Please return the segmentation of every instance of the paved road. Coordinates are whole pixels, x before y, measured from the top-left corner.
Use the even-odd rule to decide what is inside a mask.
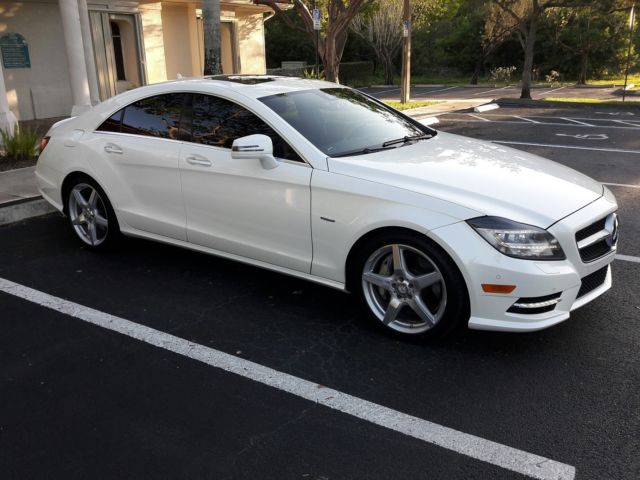
[[[436,99],[434,100],[498,98],[519,98],[522,90],[518,87],[471,87],[439,86],[432,86],[428,87],[412,87],[411,98],[415,100]],[[533,99],[543,99],[549,97],[591,98],[602,99],[621,99],[613,93],[618,91],[620,87],[612,88],[581,88],[572,86],[556,87],[534,87],[531,92]],[[378,88],[362,88],[361,90],[380,99],[391,100],[398,100],[400,95],[400,88],[390,87],[380,87]]]
[[[521,457],[505,455],[509,447],[575,468],[577,479],[636,479],[640,477],[640,358],[640,263],[617,260],[614,265],[614,288],[602,298],[575,312],[570,320],[547,331],[521,335],[475,332],[434,344],[400,342],[380,334],[366,322],[353,300],[340,292],[228,261],[144,241],[129,240],[116,252],[98,255],[86,251],[75,241],[61,216],[53,215],[0,229],[0,277],[36,290],[0,294],[0,478],[135,478],[414,479],[506,479],[531,477],[495,465]],[[639,260],[640,154],[637,126],[619,125],[606,115],[587,110],[501,110],[482,115],[453,114],[440,116],[442,130],[493,140],[550,157],[611,184],[620,202],[622,222],[620,253]],[[376,424],[388,421],[403,430],[398,412],[478,437],[481,459],[498,443],[493,463],[472,458],[461,436],[450,436],[454,445],[443,448]],[[280,388],[295,378],[291,394],[238,375],[193,358],[203,351],[231,354],[235,367],[253,369],[247,360],[272,369],[265,383],[288,373]],[[325,398],[347,394],[391,410],[337,411],[331,399],[318,403],[303,399],[298,390],[304,380],[332,393]],[[126,319],[139,339],[109,330]],[[189,341],[181,355],[174,352],[181,343],[166,334]],[[153,329],[161,347],[151,346],[148,327]],[[606,139],[557,136],[607,134]]]

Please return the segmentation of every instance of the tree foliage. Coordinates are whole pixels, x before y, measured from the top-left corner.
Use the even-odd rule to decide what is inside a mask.
[[[354,17],[364,8],[373,5],[374,0],[319,0],[317,4],[323,15],[323,25],[316,44],[316,33],[314,29],[312,13],[313,2],[308,0],[291,0],[297,15],[293,17],[285,14],[280,5],[274,0],[254,0],[254,3],[270,6],[290,28],[306,33],[316,47],[324,67],[324,72],[328,81],[339,82],[339,67],[348,37],[349,26]]]
[[[578,0],[538,1],[544,8],[538,13],[529,68],[525,69],[528,11],[534,0],[499,0],[507,7],[513,9],[519,20],[498,5],[495,0],[413,0],[414,8],[412,34],[412,74],[433,77],[461,78],[468,75],[473,82],[497,67],[516,67],[518,75],[523,76],[526,69],[530,72],[531,81],[542,80],[553,70],[558,72],[561,80],[577,80],[581,82],[623,73],[627,53],[629,9],[634,0]],[[291,29],[282,19],[275,18],[267,23],[267,56],[270,64],[275,66],[282,60],[306,60],[313,62],[314,52],[313,43],[306,32]],[[342,56],[345,61],[377,59],[376,51],[368,40],[359,35],[350,34]],[[395,0],[377,0],[360,13],[365,21]],[[637,73],[639,65],[640,31],[636,20],[631,66]],[[398,49],[391,61],[395,71],[399,71],[401,56]],[[297,22],[297,12],[288,12]]]

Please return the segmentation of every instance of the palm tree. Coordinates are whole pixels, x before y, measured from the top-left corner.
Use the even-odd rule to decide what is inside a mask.
[[[220,0],[203,0],[203,19],[204,41],[204,75],[216,75],[222,73],[220,35]]]

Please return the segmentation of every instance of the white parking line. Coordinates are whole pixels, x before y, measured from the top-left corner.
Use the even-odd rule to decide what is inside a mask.
[[[513,87],[506,86],[504,87],[496,88],[484,91],[479,92],[477,93],[473,93],[471,96],[481,95],[486,93],[503,90],[506,89],[511,88]]]
[[[601,148],[585,147],[569,145],[547,144],[515,141],[497,140],[489,140],[490,142],[499,144],[514,145],[532,146],[553,148],[572,149],[580,150],[599,151],[606,152],[621,153],[640,154],[640,151],[636,150],[615,149],[609,148]]]
[[[468,115],[475,118],[486,122],[490,122],[491,121],[487,119],[474,114],[469,113],[466,115]]]
[[[395,88],[391,89],[379,91],[375,91],[370,93],[372,96],[374,92],[376,94],[381,94],[390,92],[398,90],[400,90],[400,88]]]
[[[615,256],[616,261],[617,260],[621,260],[636,263],[640,263],[640,257],[631,256],[623,255],[619,255],[619,254]]]
[[[553,89],[549,90],[545,92],[541,92],[541,95],[548,95],[549,93],[561,90],[568,87],[562,86],[564,87],[560,87]],[[534,91],[533,93],[539,93]]]
[[[563,117],[559,117],[560,119],[571,122],[574,122],[578,124],[590,127],[594,127],[594,125],[577,120],[569,118]]]
[[[640,124],[626,121],[618,120],[609,120],[613,122],[636,127],[640,127]]]
[[[347,394],[261,365],[163,332],[38,291],[4,279],[0,278],[0,291],[51,309],[67,315],[223,370],[275,388],[366,421],[481,461],[541,480],[570,480],[575,478],[575,467],[442,426]]]
[[[538,121],[523,117],[514,115],[512,115],[513,118],[517,118],[518,119],[536,124],[540,124],[542,122],[538,122]]]
[[[615,183],[611,183],[599,182],[605,185],[630,188],[635,188],[640,189],[640,185],[623,184]]]
[[[445,88],[444,88],[426,92],[418,93],[412,96],[416,97],[424,95],[427,95],[438,92],[441,92],[453,89],[458,88],[457,86],[453,86]]]
[[[538,125],[543,126],[554,126],[582,128],[587,127],[586,125],[582,125],[567,123],[543,122],[537,122]],[[636,127],[626,126],[597,125],[588,127],[589,128],[611,129],[628,130],[639,130],[640,125]],[[459,123],[477,123],[477,120],[459,119],[452,119],[445,116],[453,114],[441,114],[438,116],[442,117],[444,122]],[[499,120],[483,119],[484,120],[494,123],[516,125],[521,125],[524,123],[520,121]],[[488,117],[488,114],[482,114]],[[470,115],[468,112],[466,115]],[[559,116],[554,118],[560,118]]]

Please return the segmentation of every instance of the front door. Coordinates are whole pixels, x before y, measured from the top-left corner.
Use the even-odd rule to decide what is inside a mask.
[[[230,101],[209,95],[197,94],[193,96],[192,125],[189,140],[183,143],[180,158],[180,165],[185,208],[187,216],[187,233],[188,241],[202,246],[306,273],[310,272],[312,256],[310,214],[310,185],[312,170],[271,128],[251,112]],[[275,156],[281,160],[277,168],[265,171],[258,160],[235,160],[231,158],[231,145],[234,139],[256,133],[266,134],[273,139]]]

